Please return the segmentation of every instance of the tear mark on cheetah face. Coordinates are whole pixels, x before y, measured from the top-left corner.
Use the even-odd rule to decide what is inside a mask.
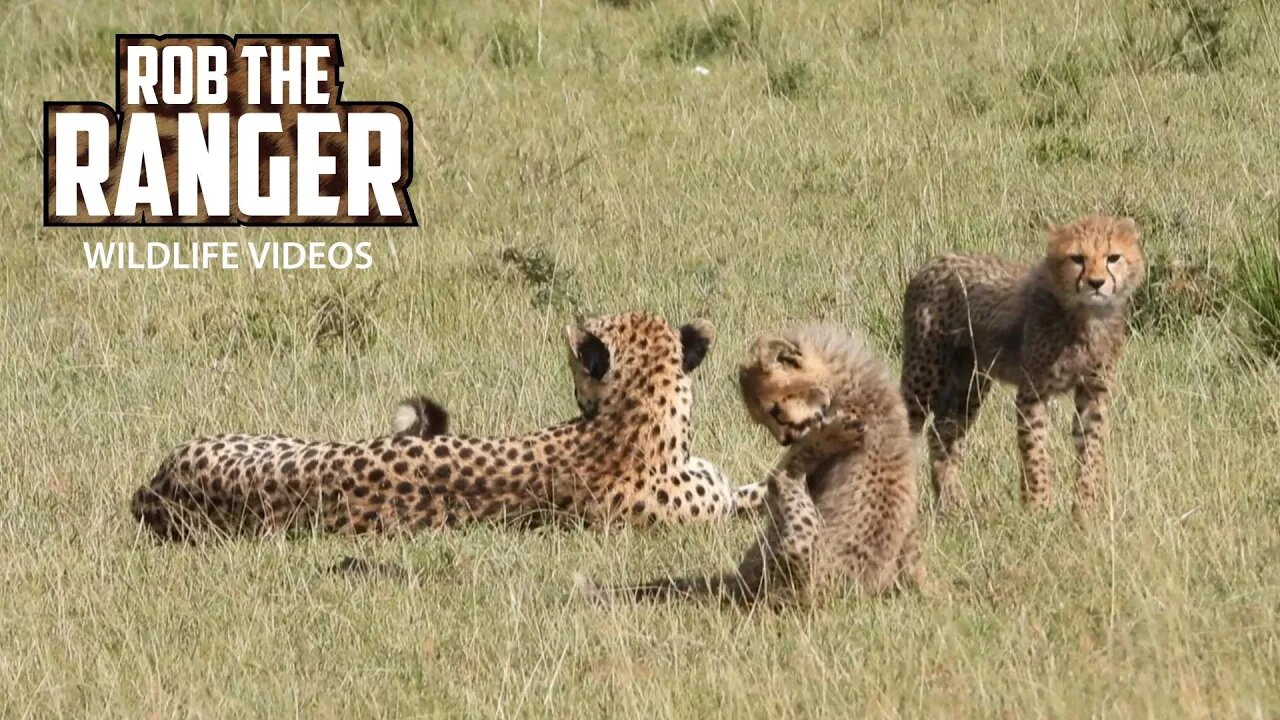
[[[1053,288],[1060,301],[1067,307],[1105,311],[1121,306],[1140,284],[1145,273],[1145,264],[1138,238],[1138,230],[1133,220],[1094,216],[1066,225],[1047,224],[1049,240],[1045,266],[1053,282]]]

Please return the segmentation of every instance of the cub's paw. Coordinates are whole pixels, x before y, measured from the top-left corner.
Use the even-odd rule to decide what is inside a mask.
[[[816,433],[820,433],[823,440],[859,440],[866,431],[866,424],[862,419],[853,414],[846,411],[836,411],[822,417],[818,422],[814,431]]]

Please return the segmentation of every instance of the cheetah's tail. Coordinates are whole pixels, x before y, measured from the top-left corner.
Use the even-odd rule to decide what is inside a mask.
[[[415,436],[425,438],[447,433],[449,424],[449,415],[438,403],[424,396],[417,396],[405,400],[395,408],[392,421],[392,430],[394,434],[402,436]]]
[[[750,600],[753,596],[746,584],[736,575],[725,575],[701,577],[667,578],[636,585],[614,586],[601,586],[584,573],[579,572],[574,575],[575,590],[592,602],[603,605],[619,601],[646,601],[685,600],[701,598],[716,598],[727,601],[742,602]]]

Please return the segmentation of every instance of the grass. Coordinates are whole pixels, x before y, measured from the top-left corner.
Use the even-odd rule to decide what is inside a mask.
[[[672,25],[656,47],[656,54],[678,62],[702,61],[729,52],[744,54],[759,43],[759,27],[755,21],[759,18],[753,13],[746,17],[736,11],[728,11],[703,18],[681,20]],[[755,6],[750,6],[753,11],[757,10]]]
[[[1254,343],[1264,354],[1272,358],[1280,359],[1280,250],[1277,246],[1275,232],[1266,237],[1253,238],[1237,260],[1234,289],[1244,307]]]
[[[1249,252],[1233,238],[1269,238],[1280,154],[1273,99],[1280,93],[1280,28],[1268,3],[1240,0],[1223,13],[1218,51],[1204,33],[1178,40],[1186,60],[1170,58],[1190,11],[1147,1],[713,3],[700,11],[668,2],[503,4],[401,0],[178,4],[55,0],[6,8],[0,50],[0,260],[0,548],[0,717],[568,717],[1274,717],[1280,714],[1280,449],[1280,368],[1256,347],[1241,291],[1186,323],[1135,327],[1115,396],[1107,505],[1092,532],[1076,529],[1062,505],[1042,518],[1018,510],[1009,391],[997,391],[971,437],[963,477],[975,508],[957,519],[920,516],[930,586],[895,600],[840,603],[824,611],[751,615],[697,606],[589,608],[570,594],[575,569],[612,581],[676,569],[727,567],[754,532],[748,523],[698,531],[513,533],[484,528],[395,541],[322,538],[159,548],[133,529],[126,500],[171,446],[197,433],[238,430],[350,439],[383,431],[394,402],[417,390],[441,399],[461,432],[499,433],[538,427],[575,412],[558,332],[579,307],[604,312],[645,306],[678,321],[705,315],[717,325],[720,341],[695,377],[697,450],[743,481],[758,477],[779,452],[743,414],[732,379],[744,346],[756,331],[818,317],[868,329],[891,362],[903,277],[930,255],[950,249],[1033,258],[1043,246],[1039,224],[1097,210],[1137,214],[1153,258],[1229,271]],[[340,32],[348,99],[397,99],[415,112],[417,230],[43,229],[38,225],[40,102],[51,98],[109,99],[114,89],[111,32]],[[371,240],[377,265],[367,272],[87,272],[80,243],[105,240]],[[822,69],[804,102],[780,102],[764,90],[789,57]],[[1060,495],[1069,496],[1069,403],[1055,405]],[[347,578],[326,570],[348,554],[408,570]],[[1150,28],[1156,61],[1140,63],[1133,28]]]
[[[814,71],[807,62],[800,60],[790,60],[769,68],[767,74],[767,90],[770,95],[792,99],[797,99],[813,91],[816,79]]]
[[[520,24],[514,21],[504,20],[495,26],[489,34],[487,50],[489,59],[496,67],[509,68],[530,64],[536,57],[536,49],[526,29]]]

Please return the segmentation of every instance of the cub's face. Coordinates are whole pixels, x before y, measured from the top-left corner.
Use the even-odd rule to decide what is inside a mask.
[[[1054,292],[1067,307],[1106,310],[1122,306],[1142,281],[1145,271],[1145,264],[1139,240],[1139,232],[1133,220],[1091,216],[1063,226],[1048,225],[1049,239],[1047,262],[1054,284]]]
[[[825,365],[791,341],[777,336],[761,336],[753,344],[748,353],[748,360],[740,367],[739,384],[744,402],[752,420],[766,428],[782,445],[790,445],[804,438],[828,413],[832,397]]]

